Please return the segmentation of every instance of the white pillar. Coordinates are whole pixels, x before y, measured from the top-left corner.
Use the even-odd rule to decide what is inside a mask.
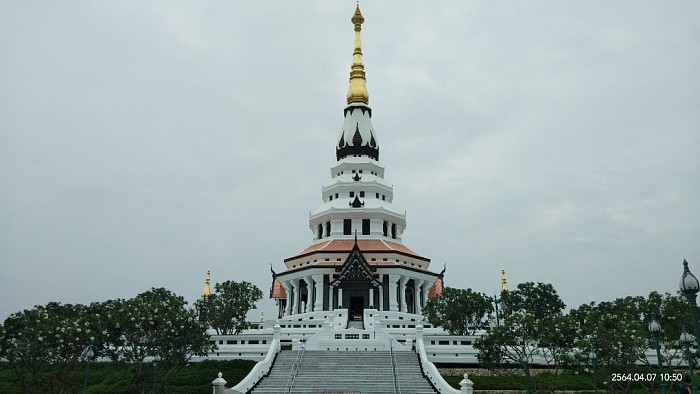
[[[374,287],[372,286],[370,286],[369,291],[369,306],[372,308],[376,309],[376,307],[374,304]]]
[[[282,286],[285,290],[286,294],[286,302],[284,312],[284,316],[287,316],[291,314],[292,304],[292,296],[291,287],[289,283],[290,282],[281,282]]]
[[[423,302],[424,300],[423,306],[424,306],[428,299],[428,294],[433,284],[429,281],[426,281],[423,286],[423,292],[422,290],[423,296]]]
[[[323,310],[324,291],[323,282],[324,275],[313,275],[313,279],[315,286],[314,294],[316,299],[313,308],[314,311],[319,311]]]
[[[330,291],[329,298],[329,310],[331,310],[331,311],[335,309],[335,302],[336,298],[335,291],[335,287],[331,286],[329,286],[329,293]]]
[[[378,308],[379,310],[383,310],[383,286],[380,285],[378,289],[379,289],[379,293]]]
[[[306,284],[307,292],[307,296],[306,307],[304,311],[305,312],[311,312],[313,307],[313,299],[314,293],[313,295],[312,277],[310,276],[305,276],[304,280]]]
[[[389,275],[389,310],[394,311],[398,311],[399,309],[397,299],[397,283],[401,277],[400,275]]]
[[[400,299],[400,311],[403,312],[408,312],[407,308],[406,297],[406,284],[409,279],[409,277],[405,276],[401,276],[401,279],[399,283],[400,285],[400,289],[399,293]]]
[[[293,289],[294,294],[293,296],[292,309],[290,315],[293,314],[297,314],[298,308],[298,304],[300,299],[299,294],[299,280],[297,279],[293,279],[295,280],[290,281],[290,283]]]
[[[422,313],[422,308],[420,304],[421,295],[421,291],[420,287],[424,282],[424,280],[420,279],[415,279],[414,277],[414,305],[415,313],[421,315]]]
[[[340,307],[344,306],[341,304],[343,303],[342,290],[341,288],[338,288],[338,306]]]

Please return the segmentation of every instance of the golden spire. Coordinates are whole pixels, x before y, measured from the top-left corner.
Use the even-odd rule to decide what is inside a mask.
[[[347,103],[358,102],[369,103],[369,94],[367,90],[364,66],[362,58],[361,31],[361,26],[364,20],[359,8],[359,3],[358,1],[355,12],[350,21],[354,24],[355,35],[353,57],[349,80],[350,84],[347,94]]]
[[[204,287],[200,297],[203,298],[203,299],[209,297],[211,294],[210,281],[211,283],[210,274],[210,270],[207,270]]]
[[[505,269],[501,269],[501,293],[510,291],[508,289],[508,288]]]

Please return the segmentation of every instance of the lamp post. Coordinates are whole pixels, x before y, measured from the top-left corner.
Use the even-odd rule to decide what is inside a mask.
[[[693,366],[693,362],[691,358],[690,348],[690,344],[692,341],[692,336],[688,334],[684,324],[682,327],[682,332],[678,341],[683,344],[685,348],[686,356],[688,364],[691,381],[692,390],[694,394],[698,394],[695,376]]]
[[[529,394],[531,393],[530,386],[530,384],[528,376],[528,358],[526,354],[522,354],[521,361],[523,365],[524,374],[526,386],[526,393]]]
[[[596,371],[597,363],[597,356],[593,348],[590,352],[589,355],[589,359],[592,366],[593,372],[593,379],[595,394],[598,394],[597,379]]]
[[[90,346],[87,346],[83,352],[82,356],[85,361],[86,361],[86,370],[83,387],[83,394],[87,393],[87,387],[89,379],[90,367],[90,361],[92,357],[93,359],[94,353]]]
[[[526,393],[531,394],[531,385],[529,371],[529,363],[531,362],[532,348],[531,346],[523,346],[523,353],[521,357],[521,361],[523,365],[524,375],[526,383]]]
[[[679,284],[680,290],[687,298],[691,310],[691,314],[693,322],[696,344],[700,350],[700,324],[698,315],[697,294],[700,289],[700,283],[696,277],[689,270],[687,261],[684,258],[683,262],[684,270]]]
[[[657,362],[660,376],[664,375],[662,365],[663,361],[661,356],[659,340],[659,336],[661,331],[661,326],[656,320],[655,316],[653,314],[651,320],[649,324],[649,331],[653,334],[655,341],[656,350],[657,356]],[[660,383],[663,394],[667,394],[667,389],[665,380],[661,378],[661,383]]]
[[[153,359],[154,369],[153,381],[152,385],[152,389],[151,393],[154,394],[156,393],[156,389],[157,371],[158,362],[160,361],[159,353],[156,351],[154,351]]]

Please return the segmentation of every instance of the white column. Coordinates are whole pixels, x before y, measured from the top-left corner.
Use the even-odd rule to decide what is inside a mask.
[[[410,279],[406,276],[401,276],[401,279],[399,283],[400,285],[399,295],[400,299],[400,311],[403,312],[407,312],[406,293],[406,282]]]
[[[319,311],[323,310],[324,291],[323,282],[323,275],[313,275],[313,279],[315,286],[314,294],[316,299],[313,308],[314,311]]]
[[[330,291],[329,298],[329,310],[331,310],[335,309],[335,298],[336,300],[335,291],[335,287],[331,286],[329,286],[329,293]]]
[[[422,313],[422,308],[420,304],[421,294],[420,286],[424,283],[424,280],[420,279],[415,279],[414,277],[414,303],[415,313],[421,315]]]
[[[372,286],[370,286],[369,291],[369,306],[372,308],[376,309],[376,305],[374,305],[374,287]]]
[[[401,277],[400,275],[389,275],[389,310],[394,311],[398,311],[399,309],[397,299],[397,283]]]
[[[313,307],[313,299],[314,293],[313,295],[312,277],[307,275],[304,279],[307,289],[307,293],[306,310],[303,311],[306,312],[311,312]]]
[[[338,288],[338,306],[340,307],[344,306],[341,304],[343,303],[342,290],[341,288]]]
[[[383,310],[383,286],[380,285],[378,289],[379,289],[379,293],[378,308],[380,311]]]
[[[290,282],[281,282],[282,285],[285,290],[286,294],[286,301],[284,313],[284,316],[287,316],[291,314],[292,301],[291,296],[292,298],[291,287],[289,283]]]
[[[428,281],[426,281],[423,286],[423,302],[424,300],[423,306],[424,306],[428,299],[428,294],[433,284],[432,282]]]
[[[290,315],[292,314],[296,314],[298,309],[298,305],[300,298],[299,293],[299,280],[297,279],[293,279],[295,280],[290,281],[290,283],[293,289],[294,295],[293,297],[292,308]]]

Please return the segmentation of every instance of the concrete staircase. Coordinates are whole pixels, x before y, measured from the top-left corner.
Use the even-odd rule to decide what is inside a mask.
[[[388,394],[395,393],[390,351],[342,351],[338,352],[320,351],[305,351],[293,385],[292,393],[310,393],[339,392],[357,394]],[[401,394],[435,394],[436,392],[422,374],[417,355],[412,352],[395,352],[397,368],[398,383]],[[296,351],[281,351],[278,356],[269,374],[250,392],[255,394],[264,393],[282,394],[287,385],[297,355]]]

